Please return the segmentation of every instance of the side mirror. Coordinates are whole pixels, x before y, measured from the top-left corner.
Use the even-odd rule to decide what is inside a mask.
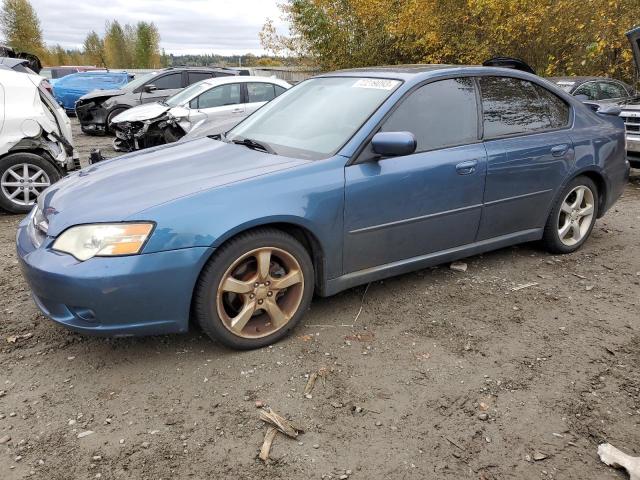
[[[620,106],[614,105],[607,105],[600,107],[597,111],[598,114],[605,115],[618,116],[622,113],[622,109]]]
[[[150,93],[157,90],[158,89],[155,85],[151,84],[148,84],[144,86],[144,92],[149,93]]]
[[[417,145],[417,141],[415,135],[410,132],[380,132],[375,134],[371,142],[374,153],[384,156],[398,156],[409,155],[415,152]]]

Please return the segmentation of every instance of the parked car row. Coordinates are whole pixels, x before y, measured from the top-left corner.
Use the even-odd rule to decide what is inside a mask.
[[[125,111],[114,117],[109,127],[115,133],[114,148],[118,151],[131,151],[177,141],[190,132],[189,140],[207,135],[218,135],[227,131],[266,103],[290,88],[288,83],[276,79],[256,77],[236,76],[203,80],[188,87],[164,101],[145,104]]]

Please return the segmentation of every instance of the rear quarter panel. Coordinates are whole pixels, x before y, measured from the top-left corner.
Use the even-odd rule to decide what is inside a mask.
[[[580,108],[576,107],[576,120],[575,127],[570,133],[575,149],[575,169],[571,178],[585,172],[592,171],[598,173],[603,180],[605,189],[604,196],[604,201],[600,206],[599,216],[603,215],[615,202],[623,192],[628,176],[628,164],[626,160],[625,133],[617,117],[595,114],[586,107]]]

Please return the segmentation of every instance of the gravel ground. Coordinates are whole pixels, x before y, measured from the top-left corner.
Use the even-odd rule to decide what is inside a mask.
[[[624,479],[625,475],[601,464],[595,454],[598,443],[606,440],[631,453],[640,454],[640,242],[640,176],[635,173],[621,201],[596,225],[592,237],[580,252],[566,256],[549,256],[536,245],[523,245],[468,259],[468,272],[454,272],[444,265],[346,291],[334,297],[315,300],[303,323],[285,340],[275,346],[251,352],[232,352],[208,340],[198,330],[181,336],[124,339],[103,339],[76,335],[40,316],[20,275],[14,249],[14,235],[19,216],[0,215],[0,477],[57,479],[204,478],[498,479]],[[256,458],[267,427],[258,418],[257,400],[297,422],[306,430],[296,440],[277,435],[268,465]],[[95,144],[108,145],[111,139],[76,136],[83,154]],[[308,374],[321,373],[309,399],[303,394]]]

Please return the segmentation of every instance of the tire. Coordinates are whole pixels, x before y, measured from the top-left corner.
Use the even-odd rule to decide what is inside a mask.
[[[17,152],[0,159],[0,208],[16,214],[28,213],[32,208],[39,194],[48,186],[56,182],[61,178],[61,174],[51,161],[35,153],[23,152]],[[27,175],[31,177],[40,172],[38,177],[29,185],[28,181],[24,183],[30,186],[30,190],[27,190],[27,200],[32,200],[29,204],[25,202],[23,191],[25,187],[20,187],[16,185],[22,183],[16,175],[24,179],[24,165],[27,165]],[[22,188],[14,199],[9,197]]]
[[[230,348],[244,350],[260,348],[274,343],[286,336],[297,324],[309,307],[314,292],[314,268],[308,252],[295,238],[277,229],[265,228],[240,234],[219,248],[202,270],[194,292],[193,311],[197,323],[208,336]],[[223,283],[232,286],[235,291],[223,289]]]
[[[116,108],[110,112],[107,116],[105,128],[105,133],[112,133],[111,130],[110,126],[112,121],[114,117],[128,109],[126,108]]]
[[[568,183],[563,189],[551,211],[545,226],[542,243],[550,253],[559,254],[566,254],[574,252],[581,248],[591,234],[598,215],[599,197],[598,188],[592,180],[585,176],[579,176]],[[583,191],[581,204],[577,205],[579,191]]]

